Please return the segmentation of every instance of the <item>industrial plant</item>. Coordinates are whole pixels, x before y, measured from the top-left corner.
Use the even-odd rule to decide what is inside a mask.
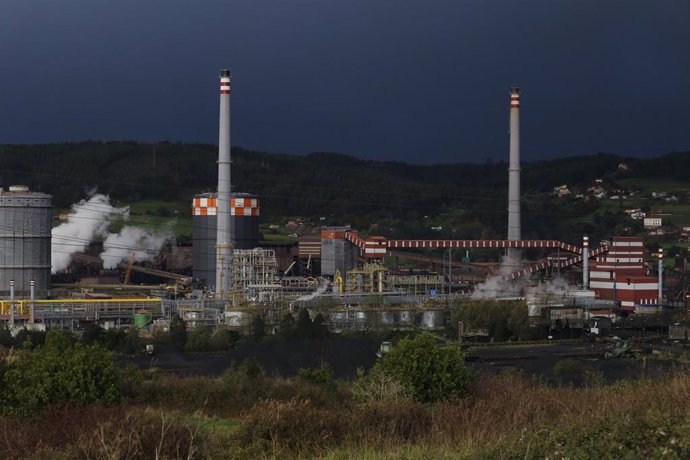
[[[165,326],[176,313],[190,326],[219,324],[245,330],[254,316],[260,315],[269,327],[275,327],[285,314],[306,308],[313,316],[320,312],[331,331],[380,328],[437,330],[448,326],[453,305],[471,298],[525,298],[534,324],[582,329],[595,318],[619,318],[657,313],[669,305],[663,291],[663,253],[654,254],[654,263],[646,252],[642,237],[617,236],[592,244],[585,234],[579,243],[521,238],[520,141],[520,89],[509,89],[510,127],[506,240],[392,239],[359,231],[347,225],[322,227],[318,233],[300,236],[297,243],[283,244],[263,240],[260,230],[261,197],[248,190],[233,190],[231,176],[230,123],[231,71],[222,69],[220,76],[219,138],[217,192],[201,192],[190,197],[192,222],[191,273],[180,272],[172,262],[164,268],[138,264],[137,247],[120,246],[127,255],[112,268],[104,268],[89,238],[75,237],[75,248],[63,247],[73,261],[98,267],[99,282],[84,282],[90,273],[69,280],[67,272],[51,281],[51,227],[53,223],[52,197],[17,184],[0,191],[0,318],[12,329],[81,328],[93,322],[105,328]],[[386,261],[393,253],[414,260],[432,259],[435,269],[407,268]],[[472,263],[469,256],[473,250],[494,250],[496,263]],[[557,275],[564,285],[547,297],[539,294]],[[129,283],[133,272],[146,275],[147,285]],[[469,255],[460,262],[451,256],[454,250]]]

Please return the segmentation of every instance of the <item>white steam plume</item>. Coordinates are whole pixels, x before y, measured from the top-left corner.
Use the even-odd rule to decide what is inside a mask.
[[[103,244],[104,251],[100,255],[105,269],[109,269],[116,268],[119,262],[123,260],[129,259],[134,255],[135,261],[141,261],[148,260],[156,255],[169,237],[169,235],[153,233],[147,229],[139,227],[126,226],[117,234],[113,233],[109,234]]]
[[[292,304],[299,302],[307,302],[315,299],[319,297],[325,293],[328,289],[331,283],[327,280],[317,288],[317,290],[312,293],[302,296],[294,300]]]
[[[105,234],[112,219],[119,216],[126,218],[129,212],[129,207],[116,208],[111,205],[107,196],[100,194],[91,196],[88,200],[83,200],[73,205],[66,222],[52,229],[52,240],[51,251],[52,265],[51,272],[55,273],[69,267],[71,254],[85,249],[95,236],[101,236]]]
[[[160,249],[168,238],[172,236],[169,226],[162,231],[158,232],[143,228],[125,225],[118,233],[109,233],[108,228],[113,220],[122,219],[126,221],[129,217],[129,207],[116,208],[111,205],[108,196],[97,194],[72,206],[66,222],[52,229],[52,272],[56,273],[68,267],[71,261],[71,254],[84,250],[95,237],[105,238],[103,245],[104,250],[100,257],[103,261],[106,269],[115,268],[120,261],[129,259],[133,253],[136,261],[150,260]]]
[[[576,289],[576,286],[569,285],[565,279],[561,277],[557,277],[544,283],[540,283],[534,286],[530,286],[525,289],[525,298],[526,296],[530,316],[539,316],[542,307],[555,304],[562,304],[568,292]]]
[[[489,277],[483,282],[475,286],[471,296],[472,298],[493,299],[504,297],[516,297],[521,295],[524,283],[523,279],[512,280],[506,277],[515,269],[506,262],[505,258],[502,258],[498,274]]]

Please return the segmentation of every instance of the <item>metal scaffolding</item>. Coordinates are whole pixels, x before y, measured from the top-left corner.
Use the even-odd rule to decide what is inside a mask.
[[[258,248],[253,249],[239,250],[234,251],[233,265],[232,267],[234,284],[232,290],[235,292],[241,292],[244,296],[251,286],[254,291],[261,286],[265,286],[273,288],[277,282],[277,264],[274,250]]]

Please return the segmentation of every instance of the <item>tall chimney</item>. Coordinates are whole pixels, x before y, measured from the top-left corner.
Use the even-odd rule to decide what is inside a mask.
[[[510,93],[510,143],[509,180],[508,211],[508,227],[507,240],[521,240],[520,195],[520,140],[519,117],[520,92],[519,88],[511,88]],[[507,254],[508,264],[512,267],[519,267],[521,264],[521,255],[519,249],[508,249]]]
[[[15,280],[11,279],[13,280],[10,280],[10,314],[9,323],[11,327],[14,325],[15,313],[14,308],[15,310]]]
[[[582,254],[583,274],[583,278],[582,282],[583,290],[587,290],[589,287],[589,240],[588,236],[583,236],[583,250]]]
[[[226,298],[232,286],[232,263],[233,251],[231,231],[231,215],[230,211],[231,189],[231,158],[230,135],[230,107],[231,77],[230,70],[225,69],[220,72],[220,99],[219,132],[218,178],[217,209],[217,222],[216,245],[217,250],[216,273],[216,294],[221,299]]]
[[[30,299],[31,303],[30,308],[30,315],[29,322],[30,324],[34,324],[35,320],[35,316],[34,318],[35,312],[35,282],[32,278],[32,280],[30,280]]]
[[[663,274],[664,270],[663,257],[663,248],[658,248],[658,255],[659,259],[658,264],[658,304],[662,306],[663,300]]]

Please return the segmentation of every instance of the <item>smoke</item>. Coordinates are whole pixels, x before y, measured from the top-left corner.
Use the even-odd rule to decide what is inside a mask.
[[[508,257],[502,257],[501,263],[499,269],[498,274],[489,277],[483,282],[477,285],[472,293],[471,297],[479,299],[494,299],[504,297],[517,297],[522,294],[524,282],[522,278],[515,280],[508,278],[511,273],[517,269],[507,261]]]
[[[307,302],[315,299],[321,296],[327,291],[330,286],[330,283],[327,279],[323,284],[318,287],[317,290],[310,294],[302,296],[296,299],[293,303],[302,302]]]
[[[559,299],[563,299],[568,292],[578,288],[578,287],[569,285],[565,279],[561,277],[557,277],[548,281],[532,286],[528,286],[525,290],[525,297],[536,301],[545,302],[550,302]]]
[[[129,217],[129,207],[113,207],[106,195],[96,194],[73,205],[64,223],[52,229],[52,246],[51,250],[52,264],[51,273],[56,273],[68,267],[71,261],[71,254],[82,251],[96,238],[104,238],[104,250],[100,257],[104,263],[104,268],[113,268],[124,259],[128,259],[134,254],[135,260],[140,261],[151,259],[170,236],[170,227],[157,232],[145,228],[126,225],[117,233],[110,232],[109,228],[114,221],[127,221]]]
[[[567,293],[578,287],[569,285],[565,279],[560,276],[542,283],[539,283],[533,286],[528,286],[525,290],[525,295],[527,302],[530,316],[539,316],[542,307],[550,305],[563,303]]]
[[[522,280],[511,280],[499,275],[489,277],[483,282],[477,285],[472,293],[471,297],[481,299],[494,299],[504,297],[517,297],[521,295],[523,290],[523,284]]]
[[[115,218],[127,218],[130,210],[126,207],[116,208],[111,205],[107,196],[100,194],[92,195],[88,200],[83,200],[73,205],[64,223],[52,229],[52,242],[51,251],[52,265],[51,272],[55,273],[63,270],[68,267],[71,261],[71,254],[84,250],[95,237],[105,235],[109,226]]]
[[[142,261],[149,260],[156,255],[169,237],[168,235],[151,232],[147,229],[139,227],[126,226],[118,233],[112,233],[108,235],[103,244],[104,251],[100,255],[105,269],[117,268],[118,263],[133,256],[135,261]]]

